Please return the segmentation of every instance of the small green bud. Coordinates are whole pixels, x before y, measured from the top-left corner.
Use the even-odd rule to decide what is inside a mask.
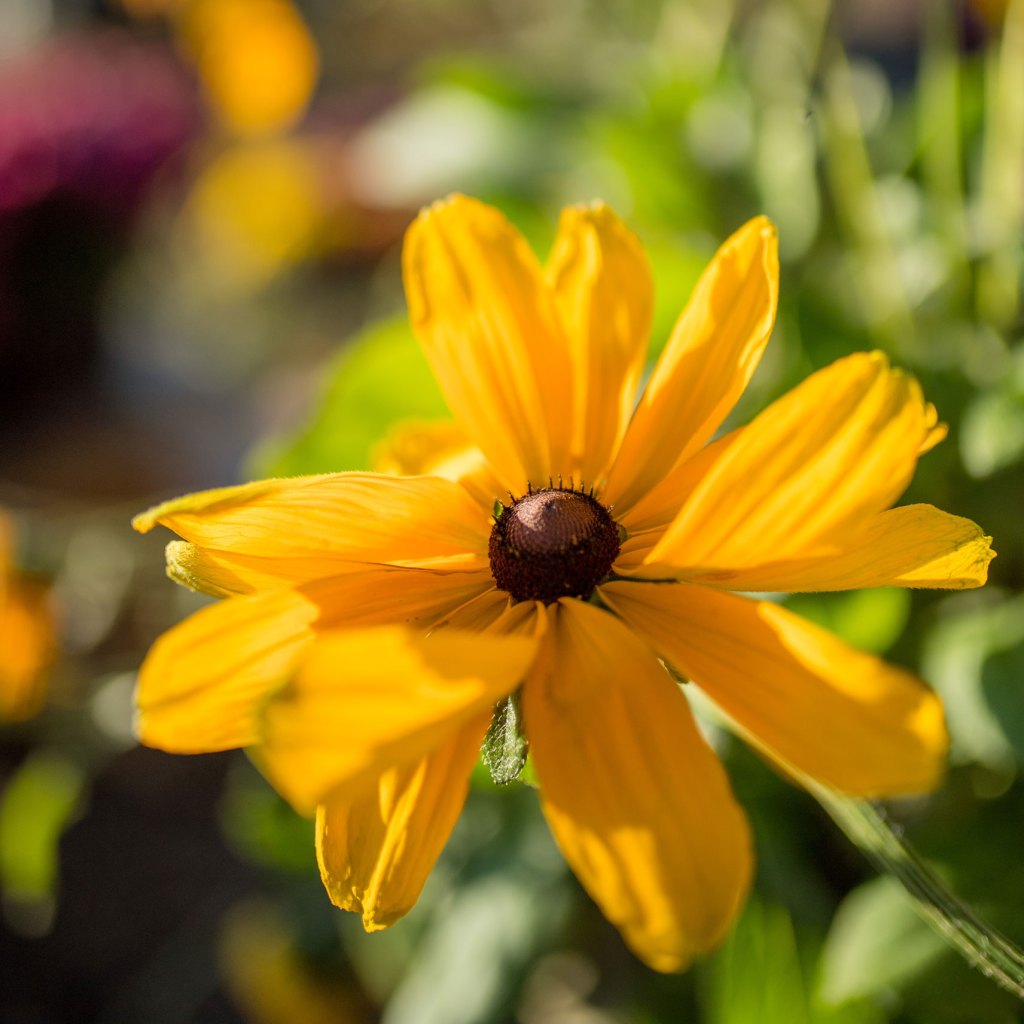
[[[529,744],[523,734],[519,690],[497,702],[482,748],[483,761],[487,765],[494,783],[500,786],[508,785],[520,776],[526,763]]]
[[[628,533],[626,529],[620,524],[616,523],[617,530],[619,538],[620,545],[625,543],[628,538]]]
[[[500,500],[496,499],[494,501],[492,510],[493,518],[497,521],[505,511],[505,506]]]

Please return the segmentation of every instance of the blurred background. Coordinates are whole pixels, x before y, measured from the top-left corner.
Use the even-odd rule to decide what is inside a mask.
[[[398,261],[402,231],[419,206],[455,189],[498,203],[544,255],[562,204],[604,197],[641,235],[658,285],[652,359],[715,246],[748,217],[764,211],[780,226],[783,301],[771,349],[735,416],[738,423],[814,369],[849,351],[877,346],[918,376],[951,432],[923,462],[908,496],[979,521],[1000,553],[985,591],[949,595],[888,590],[790,599],[790,605],[859,646],[915,669],[944,695],[954,742],[949,780],[938,794],[890,810],[947,881],[1012,938],[1024,943],[1024,350],[1021,309],[1024,190],[1024,2],[1020,0],[563,0],[0,0],[0,1019],[5,1023],[587,1024],[705,1021],[711,1024],[1003,1024],[1023,1019],[1018,1003],[962,964],[917,918],[892,881],[876,876],[816,804],[727,737],[716,738],[757,836],[757,891],[725,948],[682,977],[660,977],[635,961],[561,864],[528,786],[479,783],[418,907],[394,929],[370,936],[327,901],[315,869],[311,826],[282,804],[242,754],[178,758],[135,746],[129,705],[135,671],[152,639],[202,602],[163,578],[162,537],[133,535],[129,516],[163,497],[266,475],[363,468],[398,419],[443,417],[445,408],[406,327]]]

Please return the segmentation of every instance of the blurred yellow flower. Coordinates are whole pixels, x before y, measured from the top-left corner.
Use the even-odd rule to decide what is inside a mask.
[[[291,0],[194,0],[180,9],[179,36],[195,63],[210,104],[228,128],[241,135],[261,135],[279,132],[293,124],[304,112],[317,82],[319,63],[315,41]]]
[[[13,562],[13,531],[9,519],[0,510],[0,721],[24,720],[33,716],[42,708],[46,697],[46,670],[53,657],[55,643],[53,622],[49,604],[49,593],[45,586],[19,573]]]
[[[978,526],[925,504],[894,508],[922,454],[945,434],[916,384],[877,353],[853,355],[817,372],[746,425],[713,439],[759,363],[775,319],[778,273],[775,230],[763,217],[749,222],[722,246],[696,288],[637,403],[652,308],[651,276],[639,242],[604,204],[566,209],[546,268],[498,211],[458,196],[423,212],[406,235],[403,269],[412,322],[462,433],[433,431],[434,460],[408,438],[387,444],[388,469],[412,466],[419,476],[344,473],[268,481],[192,495],[159,506],[135,518],[141,532],[162,523],[183,537],[167,547],[171,577],[228,600],[203,610],[159,639],[141,669],[137,698],[141,740],[171,752],[199,752],[246,746],[282,793],[300,810],[317,812],[317,851],[323,880],[335,904],[361,913],[367,930],[385,927],[410,910],[457,817],[481,746],[498,782],[516,777],[528,742],[548,822],[573,871],[636,953],[656,970],[678,970],[723,938],[743,901],[752,871],[751,835],[720,764],[696,726],[683,691],[663,666],[699,686],[770,760],[848,793],[875,796],[928,790],[941,776],[947,743],[940,701],[912,675],[854,650],[776,604],[732,592],[825,591],[884,586],[966,588],[983,584],[992,551]]]
[[[244,902],[233,907],[224,918],[219,943],[219,964],[228,990],[249,1024],[355,1024],[375,1019],[359,989],[310,968],[299,955],[297,938],[285,915],[275,907],[254,902]]]
[[[182,223],[190,233],[189,242],[206,275],[220,285],[235,288],[259,287],[310,254],[323,223],[324,209],[318,164],[314,153],[308,145],[299,141],[282,140],[235,145],[218,155],[200,174],[184,207]]]

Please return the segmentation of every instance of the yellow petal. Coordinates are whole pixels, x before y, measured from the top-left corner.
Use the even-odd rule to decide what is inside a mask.
[[[467,793],[470,773],[476,763],[489,718],[487,712],[459,728],[454,735],[421,760],[386,771],[355,796],[332,800],[316,809],[316,850],[321,877],[334,905],[361,914],[366,931],[380,930],[394,923],[413,907],[429,874],[461,812]]]
[[[437,627],[469,631],[486,631],[504,616],[512,600],[507,593],[496,588],[492,581],[491,587],[448,615]]]
[[[525,240],[496,209],[462,196],[454,196],[423,211],[407,232],[403,256],[404,279],[412,324],[454,416],[485,455],[505,488],[521,494],[529,480],[535,483],[565,470],[571,441],[572,381],[567,345],[540,267]]]
[[[267,693],[286,678],[299,652],[311,639],[319,610],[315,603],[294,590],[277,590],[227,600],[201,610],[156,640],[140,670],[136,694],[136,731],[141,743],[173,753],[202,753],[249,745],[256,741],[254,710]]]
[[[470,442],[463,429],[451,421],[406,421],[393,427],[374,450],[372,457],[373,468],[379,472],[401,475],[428,475],[439,476],[461,483],[489,515],[495,499],[504,492],[480,449]]]
[[[489,570],[489,561],[486,554],[474,553],[378,563],[312,555],[269,557],[212,549],[181,541],[171,541],[166,548],[167,572],[172,579],[190,589],[218,597],[250,593],[266,589],[289,588],[321,579],[365,571],[377,565],[392,565],[403,568],[427,569],[440,573],[476,573]]]
[[[339,631],[323,637],[311,648],[288,687],[266,705],[262,744],[258,756],[273,784],[301,811],[310,811],[319,803],[349,795],[396,764],[410,763],[427,755],[467,723],[488,711],[496,700],[511,691],[523,677],[535,651],[536,641],[527,637],[467,633],[445,629],[423,639],[418,633],[395,627]]]
[[[939,421],[936,407],[931,403],[926,403],[925,420],[927,431],[919,450],[919,455],[925,454],[945,439],[948,434],[948,425]]]
[[[772,603],[754,601],[700,587],[666,584],[614,583],[601,588],[601,597],[677,671],[699,685],[751,741],[777,761],[847,793],[871,797],[926,791],[938,784],[945,761],[947,738],[940,700],[912,675],[845,645],[830,634]]]
[[[430,569],[415,569],[381,566],[305,585],[299,589],[302,594],[315,601],[322,611],[316,625],[318,631],[347,627],[393,623],[425,631],[446,620],[453,612],[494,586],[489,571],[451,573]]]
[[[199,611],[156,641],[140,671],[136,698],[138,713],[136,728],[142,743],[176,753],[199,753],[251,745],[257,740],[256,712],[263,700],[293,672],[298,656],[319,630],[399,621],[423,631],[486,588],[490,582],[487,574],[450,574],[382,567],[320,581],[298,589],[280,589],[229,599]]]
[[[586,482],[598,484],[620,442],[631,415],[646,354],[653,304],[653,286],[649,265],[639,241],[606,204],[598,203],[564,209],[546,272],[567,336],[572,360],[575,416],[572,467],[562,469],[568,476],[569,468]]]
[[[660,666],[653,652],[610,615],[580,601],[559,601],[548,641],[523,691],[525,725],[540,784],[544,810],[560,848],[581,882],[634,951],[655,970],[678,971],[723,938],[745,897],[751,875],[751,842],[744,816],[735,802],[720,763],[699,734],[684,696]]]
[[[717,439],[677,466],[661,482],[621,515],[616,514],[616,518],[627,530],[631,536],[656,534],[651,546],[663,533],[689,496],[709,473],[715,464],[741,436],[744,428],[739,428]]]
[[[436,477],[402,478],[370,473],[343,473],[270,480],[193,494],[158,505],[133,519],[133,527],[144,533],[161,523],[188,541],[207,548],[265,560],[268,573],[273,571],[273,560],[282,560],[282,574],[287,577],[302,559],[313,565],[317,559],[389,563],[472,553],[486,554],[489,524],[478,505],[459,484]],[[329,566],[321,576],[335,571]]]
[[[538,602],[527,601],[515,602],[507,593],[492,586],[489,590],[463,605],[439,622],[437,628],[504,633],[521,633],[525,635],[540,635],[545,627],[544,606]]]
[[[623,513],[681,462],[687,460],[706,443],[732,408],[752,376],[772,330],[777,302],[778,280],[777,240],[774,226],[762,216],[747,223],[722,246],[702,276],[665,349],[639,402],[610,475],[604,499]]]
[[[690,580],[733,590],[793,592],[846,590],[890,586],[961,590],[985,585],[989,563],[994,556],[990,540],[977,525],[967,519],[954,516],[927,505],[914,505],[895,508],[878,514],[863,532],[853,536],[846,545],[828,556],[772,562],[748,569],[688,573]]]
[[[782,560],[837,552],[852,533],[860,533],[876,515],[894,503],[911,479],[922,443],[929,432],[928,413],[916,381],[889,367],[883,354],[856,353],[816,373],[760,414],[719,458],[690,496],[646,561],[652,566],[661,563],[681,569],[736,569]]]

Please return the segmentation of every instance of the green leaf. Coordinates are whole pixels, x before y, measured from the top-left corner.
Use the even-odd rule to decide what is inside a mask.
[[[856,648],[877,654],[886,652],[903,632],[908,620],[910,609],[910,595],[906,590],[895,588],[878,588],[839,594],[797,594],[786,600],[787,608],[828,629]]]
[[[960,437],[960,447],[964,463],[969,473],[976,478],[984,478],[1013,463],[1024,456],[1024,395],[1007,391],[979,395],[965,410]]]
[[[72,821],[80,807],[84,782],[81,771],[76,765],[57,754],[44,750],[32,754],[14,774],[0,798],[0,884],[7,899],[5,908],[11,921],[19,930],[32,933],[44,932],[50,924],[55,908],[58,873],[58,846],[61,835]]]
[[[946,951],[945,943],[917,913],[896,879],[887,876],[875,879],[858,887],[840,905],[825,943],[821,961],[820,994],[824,1001],[835,1004],[901,987],[923,971]]]
[[[946,707],[955,760],[975,760],[1002,772],[1015,763],[1024,767],[1024,688],[1020,687],[1021,651],[1024,640],[1024,596],[994,604],[973,594],[949,599],[943,606],[947,613],[925,642],[922,660],[923,673],[941,696]]]
[[[727,941],[715,956],[710,967],[710,983],[705,991],[708,1024],[812,1024],[796,939],[788,913],[783,907],[765,905],[751,898]]]
[[[403,317],[375,323],[344,348],[327,367],[324,394],[309,424],[294,435],[262,442],[247,461],[254,476],[280,476],[372,468],[372,449],[389,427],[401,419],[432,419],[448,417],[446,405],[427,362]]]
[[[313,840],[313,826],[311,821],[298,815],[244,759],[235,759],[228,775],[220,808],[221,824],[226,837],[236,852],[251,862],[306,876],[309,870]]]

